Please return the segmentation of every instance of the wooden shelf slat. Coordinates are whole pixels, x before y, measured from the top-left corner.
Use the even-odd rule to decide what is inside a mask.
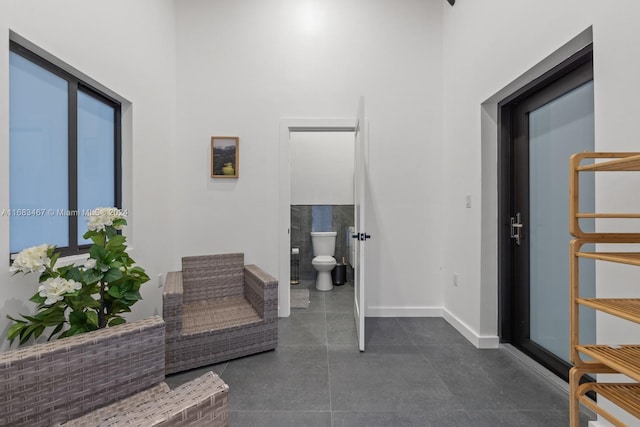
[[[569,212],[569,233],[576,238],[571,243],[570,279],[571,305],[571,359],[575,364],[570,373],[570,397],[572,402],[570,410],[570,427],[579,427],[579,407],[577,402],[580,402],[617,426],[626,425],[613,413],[607,411],[585,395],[591,390],[601,397],[605,398],[635,417],[640,419],[640,383],[587,383],[578,385],[581,378],[586,372],[604,372],[607,368],[640,382],[640,345],[577,345],[579,338],[578,327],[580,320],[580,312],[577,305],[591,308],[636,323],[640,323],[640,298],[579,298],[579,258],[584,258],[640,266],[640,252],[614,252],[580,251],[581,246],[586,243],[625,244],[640,244],[640,232],[587,232],[580,229],[581,219],[640,219],[640,213],[620,212],[579,212],[580,187],[580,172],[617,171],[640,171],[640,152],[584,152],[572,155],[570,161]],[[593,359],[584,363],[582,356]],[[581,164],[586,160],[592,160],[587,164]],[[593,371],[587,369],[598,369]]]
[[[583,258],[613,262],[632,265],[640,266],[640,253],[636,252],[582,252],[576,252],[576,256]]]
[[[601,408],[592,400],[585,395],[587,392],[592,391],[605,398],[635,417],[640,418],[640,384],[632,383],[588,383],[580,386],[579,393],[579,400],[584,404],[606,418],[609,418],[609,421],[615,421],[610,418],[610,414]]]
[[[640,323],[640,299],[612,298],[605,299],[601,298],[579,298],[575,300],[579,304],[631,321],[636,323]]]
[[[580,352],[609,367],[637,381],[640,381],[640,366],[638,362],[640,359],[640,345],[623,345],[618,347],[614,347],[606,345],[579,345],[575,348]]]
[[[620,219],[635,219],[640,218],[640,213],[576,213],[576,218],[599,218]]]
[[[577,170],[580,171],[640,171],[640,154],[628,157],[605,161],[586,165],[578,166]]]

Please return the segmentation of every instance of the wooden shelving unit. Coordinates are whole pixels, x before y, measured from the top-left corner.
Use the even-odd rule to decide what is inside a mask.
[[[575,238],[571,243],[570,289],[571,361],[574,366],[570,373],[570,398],[571,406],[570,423],[571,427],[579,427],[579,403],[583,404],[617,426],[626,426],[622,421],[585,395],[589,391],[610,401],[634,416],[640,419],[640,345],[605,345],[583,344],[579,343],[579,324],[580,306],[588,307],[635,323],[640,323],[640,298],[580,298],[579,260],[583,258],[636,266],[640,266],[640,252],[624,252],[582,251],[582,246],[586,244],[640,244],[640,232],[613,233],[595,232],[584,232],[580,226],[580,220],[588,218],[625,219],[640,219],[640,213],[613,213],[579,212],[579,188],[580,174],[586,172],[640,171],[640,153],[580,153],[572,156],[570,163],[570,206],[569,231]],[[632,382],[628,383],[591,383],[579,384],[583,376],[590,373],[616,373],[626,375]],[[582,164],[592,159],[592,163]]]

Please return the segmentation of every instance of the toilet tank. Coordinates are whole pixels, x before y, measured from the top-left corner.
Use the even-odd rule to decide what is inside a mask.
[[[329,256],[333,257],[335,253],[335,244],[336,240],[337,232],[311,232],[311,235],[313,251],[314,256]]]

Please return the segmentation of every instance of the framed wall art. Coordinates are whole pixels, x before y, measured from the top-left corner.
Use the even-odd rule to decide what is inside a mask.
[[[211,178],[238,178],[239,174],[239,137],[234,137],[215,136],[211,138]]]

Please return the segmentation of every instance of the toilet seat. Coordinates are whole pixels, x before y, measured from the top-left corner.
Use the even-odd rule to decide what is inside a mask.
[[[312,264],[317,265],[335,265],[337,262],[334,257],[328,256],[317,256],[312,259]]]

